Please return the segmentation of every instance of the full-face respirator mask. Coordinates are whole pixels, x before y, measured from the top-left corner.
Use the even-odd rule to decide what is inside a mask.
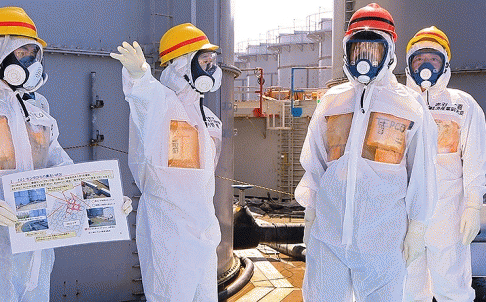
[[[363,84],[367,84],[376,78],[385,65],[385,61],[388,51],[389,46],[387,40],[378,34],[372,31],[362,31],[353,35],[345,44],[346,49],[345,66],[348,70],[350,74]]]
[[[23,90],[27,92],[34,91],[42,85],[47,80],[47,76],[43,71],[43,67],[41,63],[42,59],[42,50],[37,44],[26,44],[16,49],[8,55],[6,56],[1,65],[0,72],[0,77],[6,82],[15,90]]]
[[[196,90],[202,93],[209,92],[213,92],[219,89],[221,85],[222,71],[220,67],[216,63],[217,54],[213,51],[201,50],[196,52],[194,56],[191,61],[191,73],[193,85]]]
[[[426,89],[436,84],[438,79],[444,72],[446,66],[444,54],[437,50],[428,48],[424,48],[415,52],[409,57],[408,62],[408,66],[410,75],[417,85],[424,89]]]

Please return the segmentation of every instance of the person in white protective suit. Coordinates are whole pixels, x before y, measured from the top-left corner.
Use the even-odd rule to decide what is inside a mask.
[[[432,301],[433,296],[439,301],[473,301],[476,295],[471,285],[472,281],[470,244],[480,230],[480,213],[486,188],[486,129],[484,112],[471,95],[459,90],[447,88],[451,73],[450,61],[451,55],[449,39],[442,31],[433,26],[420,30],[407,44],[407,85],[422,94],[438,126],[437,182],[438,186],[439,199],[425,234],[426,252],[408,266],[407,273],[404,301]]]
[[[373,3],[356,11],[351,18],[343,43],[345,54],[344,70],[349,82],[331,88],[325,95],[316,109],[309,125],[300,160],[305,173],[295,192],[296,200],[305,207],[304,241],[307,247],[306,260],[306,270],[303,285],[303,301],[353,301],[353,292],[357,301],[402,301],[403,283],[407,265],[425,250],[424,238],[425,224],[435,204],[436,192],[434,160],[436,136],[427,131],[426,125],[434,125],[431,115],[424,111],[424,102],[420,95],[398,82],[392,73],[396,60],[394,51],[396,36],[392,16],[377,4]]]
[[[72,164],[73,162],[59,144],[57,140],[59,134],[56,120],[49,115],[47,99],[34,91],[44,84],[47,78],[42,66],[43,48],[47,44],[38,37],[35,25],[22,8],[14,7],[2,7],[0,11],[0,149],[0,177],[12,173],[57,166]],[[0,179],[0,301],[5,302],[45,302],[49,302],[50,276],[54,262],[54,249],[47,249],[15,254],[11,251],[8,227],[14,227],[17,218],[14,211],[6,204]],[[123,205],[126,210],[131,212],[131,199]]]
[[[137,211],[137,243],[145,295],[148,301],[217,301],[217,260],[216,249],[220,241],[220,231],[213,204],[215,185],[214,169],[221,140],[221,122],[210,110],[202,105],[203,93],[217,90],[220,86],[222,73],[220,67],[215,64],[217,46],[210,43],[206,35],[192,24],[184,23],[169,29],[162,37],[160,43],[161,64],[166,66],[161,75],[160,82],[153,77],[139,45],[135,42],[131,45],[125,41],[118,49],[121,54],[110,54],[123,64],[123,89],[130,108],[129,166],[142,194]]]
[[[68,164],[73,162],[57,142],[58,132],[57,123],[48,113],[24,100],[30,98],[28,93],[33,92],[43,84],[47,78],[43,72],[42,61],[42,49],[46,45],[44,41],[38,38],[34,23],[21,8],[5,7],[0,9],[0,62],[0,176],[16,172]],[[49,301],[50,277],[54,260],[54,249],[49,249],[12,255],[7,226],[13,226],[17,219],[13,211],[4,201],[3,191],[0,186],[0,280],[0,300],[9,302],[18,301]],[[17,26],[7,26],[8,22],[18,24]]]

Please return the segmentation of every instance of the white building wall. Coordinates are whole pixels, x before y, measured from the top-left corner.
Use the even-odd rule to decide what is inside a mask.
[[[265,118],[259,118],[235,117],[234,124],[236,131],[236,135],[234,141],[234,173],[235,179],[241,181],[273,189],[277,189],[278,185],[279,159],[279,140],[278,131],[272,131],[266,130]],[[267,197],[267,191],[262,189],[254,188],[245,192],[246,196],[252,196]],[[277,193],[271,193],[271,197],[278,197]]]

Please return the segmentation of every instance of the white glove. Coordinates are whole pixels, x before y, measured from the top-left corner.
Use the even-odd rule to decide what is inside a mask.
[[[127,217],[130,213],[131,213],[133,209],[132,205],[132,201],[129,197],[125,196],[123,196],[123,200],[124,202],[122,206],[122,210]]]
[[[10,207],[5,201],[1,200],[0,201],[0,226],[6,226],[11,227],[9,226],[14,226],[18,219]]]
[[[404,247],[403,251],[406,262],[407,267],[425,251],[425,237],[424,239],[426,228],[425,224],[419,221],[415,220],[410,220],[407,233],[404,240]]]
[[[310,208],[308,206],[305,210],[305,214],[304,219],[305,220],[304,235],[303,240],[306,245],[308,244],[309,237],[311,232],[311,228],[314,222],[316,215],[316,211],[314,208]]]
[[[472,207],[466,207],[462,215],[460,223],[460,231],[463,235],[462,244],[465,245],[469,245],[474,239],[477,235],[480,229],[480,210],[476,208]]]
[[[143,52],[139,44],[135,41],[133,44],[133,48],[128,42],[123,42],[122,46],[118,46],[117,49],[121,54],[111,53],[110,52],[110,56],[115,59],[120,61],[127,70],[133,79],[138,79],[142,77],[148,68]]]

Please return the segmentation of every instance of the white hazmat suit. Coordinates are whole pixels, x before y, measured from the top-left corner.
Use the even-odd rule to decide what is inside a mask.
[[[213,204],[215,181],[214,175],[217,145],[221,142],[221,122],[209,109],[203,108],[208,122],[205,126],[199,106],[200,94],[195,91],[182,76],[190,71],[191,53],[177,58],[163,71],[160,83],[152,76],[148,64],[144,63],[145,72],[136,80],[123,67],[123,89],[130,108],[129,165],[136,182],[142,193],[137,212],[137,243],[145,295],[148,301],[217,301],[217,260],[216,249],[220,241],[220,231]]]
[[[23,102],[31,120],[26,120],[24,112],[14,91],[2,81],[0,81],[0,176],[18,172],[63,165],[73,163],[57,141],[59,133],[56,121],[45,111],[27,102]],[[50,276],[54,261],[54,249],[49,249],[12,255],[7,227],[0,226],[0,301],[11,302],[24,301],[49,302]],[[4,35],[0,40],[3,50],[0,54],[0,62],[15,49],[26,44],[37,44],[41,47],[39,43],[32,39],[10,36],[7,40]],[[0,182],[0,200],[4,199],[2,187]],[[41,99],[45,99],[39,94],[35,94]]]
[[[483,196],[486,191],[486,132],[485,117],[482,109],[470,95],[460,90],[447,88],[451,73],[450,68],[446,68],[445,72],[438,78],[437,83],[423,92],[407,72],[407,85],[423,95],[438,126],[437,182],[439,199],[425,235],[427,251],[409,266],[404,301],[432,301],[433,296],[439,301],[473,301],[475,294],[472,285],[470,246],[462,244],[464,235],[461,231],[461,223],[470,223],[479,225],[479,221],[470,221],[479,219],[479,210],[483,202]],[[415,48],[425,47],[440,50],[447,58],[447,54],[438,44],[430,42],[419,42]]]
[[[24,96],[23,98],[25,101],[30,103],[35,106],[40,108],[46,112],[46,113],[50,114],[50,107],[48,102],[46,98],[42,95],[36,92],[32,93],[31,92],[29,97]]]
[[[394,65],[394,44],[388,36],[384,34],[391,48],[385,66],[374,80],[366,86],[360,83],[346,71],[350,82],[333,87],[326,94],[314,112],[302,151],[301,160],[305,173],[295,192],[297,201],[308,209],[315,209],[315,220],[310,226],[306,258],[307,265],[303,286],[304,301],[352,301],[353,290],[357,301],[401,301],[404,277],[406,272],[403,252],[405,237],[405,252],[420,253],[420,232],[413,225],[424,224],[433,207],[436,194],[433,158],[435,137],[426,131],[425,125],[433,124],[432,117],[424,112],[423,101],[417,93],[398,83],[392,72]],[[406,239],[407,223],[410,230]]]

